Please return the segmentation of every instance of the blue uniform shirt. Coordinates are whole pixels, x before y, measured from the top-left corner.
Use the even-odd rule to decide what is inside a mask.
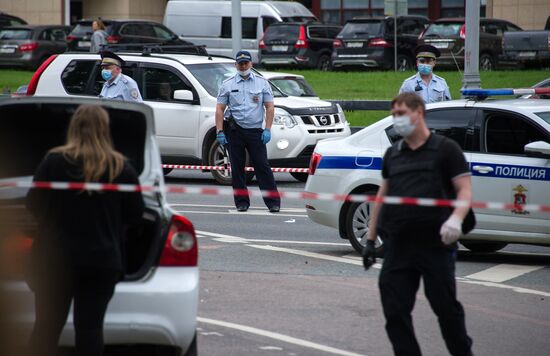
[[[264,103],[274,101],[272,90],[270,84],[265,78],[258,76],[251,72],[249,76],[245,81],[238,73],[233,77],[229,78],[223,82],[218,92],[217,103],[226,105],[230,108],[226,112],[226,117],[232,114],[237,124],[244,128],[261,128],[263,123],[265,114]]]
[[[445,79],[434,74],[432,74],[432,80],[426,85],[418,72],[417,74],[405,80],[402,85],[399,92],[400,94],[404,92],[412,92],[422,97],[425,103],[430,103],[451,100],[450,91]]]
[[[118,100],[138,102],[142,102],[143,101],[136,82],[130,77],[123,75],[121,72],[111,83],[105,82],[99,96],[101,98]]]

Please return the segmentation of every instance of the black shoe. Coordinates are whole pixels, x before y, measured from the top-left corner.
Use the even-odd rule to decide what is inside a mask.
[[[269,208],[269,212],[274,213],[278,213],[280,211],[280,207],[276,205],[274,206],[273,206]]]
[[[244,205],[239,205],[241,206],[237,206],[237,211],[240,212],[245,212],[247,211],[249,207]]]

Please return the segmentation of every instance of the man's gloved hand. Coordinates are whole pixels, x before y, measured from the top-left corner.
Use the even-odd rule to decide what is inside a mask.
[[[271,139],[271,135],[270,130],[266,128],[266,129],[263,130],[261,137],[261,139],[264,145],[268,143]]]
[[[452,214],[443,224],[440,230],[441,240],[445,245],[449,245],[457,241],[461,235],[462,229],[462,220]]]
[[[376,264],[376,254],[375,241],[373,240],[368,240],[367,239],[365,248],[363,250],[363,263],[365,270],[368,270],[375,262]]]
[[[223,146],[227,145],[228,142],[224,133],[222,132],[218,132],[220,133],[217,133],[216,139],[221,146]]]

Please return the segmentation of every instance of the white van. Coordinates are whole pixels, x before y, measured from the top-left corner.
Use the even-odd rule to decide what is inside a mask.
[[[208,53],[232,57],[231,18],[231,0],[170,0],[167,4],[163,23],[182,38],[198,45],[206,45]],[[242,29],[242,49],[251,52],[254,63],[259,63],[259,56],[258,45],[266,28],[274,22],[298,22],[317,19],[305,6],[297,2],[271,1],[241,1]]]

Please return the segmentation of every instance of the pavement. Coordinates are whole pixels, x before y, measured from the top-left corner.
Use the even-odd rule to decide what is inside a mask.
[[[315,224],[308,219],[302,201],[284,200],[280,214],[270,214],[260,198],[253,198],[250,210],[244,214],[236,212],[231,197],[170,194],[167,199],[174,209],[190,219],[196,228],[199,242],[199,262],[201,270],[198,347],[200,355],[393,355],[385,330],[377,284],[380,265],[376,265],[367,272],[363,270],[360,257],[346,241],[339,238],[336,230]],[[550,347],[550,247],[509,245],[505,249],[492,254],[472,253],[464,249],[459,250],[456,268],[458,295],[465,309],[468,332],[474,341],[475,355],[546,355]],[[413,315],[417,337],[425,355],[448,355],[436,319],[420,287]],[[167,184],[215,185],[207,172],[174,171],[167,178]],[[283,173],[275,175],[280,189],[301,191],[305,185]],[[259,189],[253,182],[252,189]]]

